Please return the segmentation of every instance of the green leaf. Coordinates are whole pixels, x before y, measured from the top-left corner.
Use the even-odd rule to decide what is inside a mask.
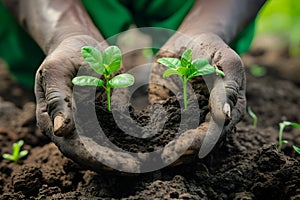
[[[103,86],[104,84],[104,83],[101,79],[91,76],[79,76],[77,77],[76,77],[72,79],[72,83],[75,85],[82,86]]]
[[[121,74],[116,76],[111,79],[108,83],[111,87],[112,88],[122,88],[130,86],[134,84],[134,77],[130,74],[123,73],[125,74]]]
[[[19,140],[17,143],[18,146],[21,147],[23,146],[24,142],[23,140]]]
[[[181,65],[181,61],[177,58],[160,58],[156,61],[159,63],[164,65],[169,68],[174,69],[178,69]]]
[[[182,76],[181,75],[177,70],[173,69],[167,69],[163,74],[163,78],[165,78],[175,74],[176,75]]]
[[[212,65],[208,64],[209,65],[206,65],[200,69],[199,68],[197,72],[201,75],[203,75],[215,73],[216,70],[215,69]]]
[[[209,64],[210,64],[207,59],[199,58],[197,59],[195,59],[192,63],[192,64],[197,70],[200,69],[205,66]]]
[[[109,74],[106,75],[109,75],[119,70],[121,65],[122,55],[121,50],[116,46],[111,46],[109,47],[103,51],[102,55],[103,57],[103,63],[106,69]]]
[[[2,156],[4,158],[11,161],[15,161],[13,156],[9,154],[4,153]]]
[[[192,74],[188,76],[188,79],[191,79],[192,77],[205,75],[212,74],[216,72],[214,67],[212,65],[208,64],[204,66],[199,69]]]
[[[180,75],[182,76],[188,74],[189,70],[188,68],[183,67],[179,67],[177,70]]]
[[[20,158],[21,158],[25,157],[28,153],[28,151],[26,150],[24,150],[20,152],[19,157]]]
[[[282,143],[287,144],[288,144],[288,140],[282,140]]]
[[[183,67],[187,67],[191,64],[192,60],[192,50],[190,49],[188,49],[184,51],[181,57],[181,64]]]
[[[282,123],[286,126],[292,126],[298,129],[300,129],[300,124],[287,121],[283,121]]]
[[[81,52],[82,56],[86,62],[88,62],[91,68],[97,73],[101,75],[103,74],[105,69],[103,65],[103,59],[101,53],[95,48],[91,46],[84,46],[83,48],[82,46]]]
[[[216,74],[222,77],[226,76],[225,75],[225,74],[222,70],[218,69],[217,65],[216,67],[215,65]]]
[[[299,155],[300,153],[300,148],[294,145],[293,144],[293,148]]]
[[[193,77],[193,73],[194,75],[197,71],[197,70],[192,64],[189,69],[188,67],[188,72],[187,73],[188,77]]]

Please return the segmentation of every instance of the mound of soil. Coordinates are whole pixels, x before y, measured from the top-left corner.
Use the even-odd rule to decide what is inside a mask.
[[[1,78],[0,83],[0,153],[10,153],[12,144],[20,139],[25,141],[24,149],[29,150],[29,155],[18,163],[12,163],[0,157],[0,199],[300,199],[300,157],[291,149],[291,144],[300,146],[299,130],[286,127],[284,139],[288,140],[289,144],[284,146],[283,152],[277,152],[278,123],[284,120],[300,122],[299,108],[300,90],[299,85],[280,78],[270,71],[264,77],[255,77],[247,72],[248,81],[247,94],[248,104],[258,116],[258,128],[253,128],[251,118],[247,115],[232,134],[228,134],[225,140],[224,145],[217,149],[208,157],[202,160],[196,159],[191,163],[133,176],[122,176],[106,172],[98,173],[86,170],[63,155],[54,144],[41,134],[35,125],[35,108],[34,99],[31,91],[27,91],[15,83],[8,75],[2,63],[0,69]],[[155,143],[150,142],[147,146],[142,142],[137,147],[123,146],[131,151],[148,151]],[[257,54],[251,54],[251,63],[244,62],[252,66]],[[171,99],[167,104],[176,105],[176,101]],[[139,121],[137,112],[131,117]],[[115,142],[122,142],[117,135]],[[284,56],[287,66],[289,59]],[[279,55],[277,59],[283,59]],[[263,55],[259,55],[261,60]],[[160,145],[164,145],[163,141]]]

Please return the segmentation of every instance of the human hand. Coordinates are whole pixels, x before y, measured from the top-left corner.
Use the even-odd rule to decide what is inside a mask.
[[[79,67],[84,63],[81,54],[81,47],[88,45],[91,46],[95,46],[105,49],[104,44],[100,45],[98,41],[89,36],[83,35],[81,36],[73,36],[65,39],[47,56],[37,71],[36,75],[35,92],[37,105],[36,112],[38,126],[42,132],[51,138],[55,136],[65,136],[71,133],[74,128],[74,121],[72,115],[72,85],[71,81],[73,77],[75,77]]]
[[[211,78],[204,78],[209,89],[210,89],[209,106],[211,117],[209,122],[205,122],[195,129],[189,130],[181,135],[178,139],[173,141],[167,145],[162,156],[164,161],[168,163],[176,160],[182,154],[194,154],[199,150],[199,157],[202,158],[206,156],[221,139],[227,133],[231,131],[242,118],[244,113],[246,104],[245,91],[246,80],[243,63],[238,55],[219,37],[213,34],[202,34],[192,38],[189,38],[183,35],[175,34],[166,44],[158,54],[157,57],[179,57],[185,49],[189,48],[193,50],[193,59],[200,58],[207,58],[211,64],[219,67],[225,74],[224,78],[219,77]],[[150,77],[151,82],[165,85],[165,87],[154,84],[150,84],[150,100],[152,103],[166,98],[170,92],[170,88],[178,87],[178,84],[172,75],[168,80],[162,78],[162,74],[167,69],[161,65],[156,63],[152,70]],[[179,143],[192,144],[187,152],[182,152],[187,148]]]

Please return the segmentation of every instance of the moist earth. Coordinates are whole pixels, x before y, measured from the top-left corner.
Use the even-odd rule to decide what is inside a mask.
[[[243,58],[247,67],[247,103],[258,116],[258,128],[253,128],[252,120],[247,114],[232,133],[227,135],[223,144],[207,157],[201,160],[196,158],[191,162],[173,167],[169,167],[156,171],[132,176],[116,174],[105,171],[98,173],[85,169],[64,156],[53,143],[36,128],[35,113],[35,106],[33,93],[21,87],[8,75],[3,63],[0,64],[0,153],[11,153],[11,145],[20,139],[24,140],[25,144],[23,148],[29,150],[29,155],[16,164],[0,157],[0,199],[300,199],[300,156],[292,150],[291,145],[300,146],[300,131],[293,128],[286,128],[284,138],[290,142],[284,146],[282,153],[277,151],[278,130],[278,124],[284,120],[300,122],[299,108],[300,88],[296,83],[285,80],[272,68],[267,68],[267,75],[260,77],[256,77],[249,73],[249,68],[257,59],[259,63],[271,52],[255,53],[254,50]],[[148,151],[165,144],[166,141],[172,140],[172,135],[165,133],[156,136],[154,142],[141,140],[132,146],[119,139],[121,135],[111,135],[115,139],[115,143],[130,151]],[[178,106],[175,100],[171,98],[164,103],[173,109],[168,115],[174,122],[178,122],[180,116]],[[132,118],[141,124],[150,122],[146,111],[137,111],[132,108]],[[284,59],[288,66],[291,58],[284,54],[280,54],[276,56],[281,63]],[[167,125],[176,129],[178,129],[176,123]],[[132,137],[127,139],[132,142]],[[203,110],[204,114],[207,108]]]

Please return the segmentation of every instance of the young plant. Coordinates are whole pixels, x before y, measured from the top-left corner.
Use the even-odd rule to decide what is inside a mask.
[[[266,75],[267,71],[266,67],[261,66],[257,65],[253,65],[252,67],[251,65],[250,71],[253,76],[257,77],[261,77],[265,75]]]
[[[187,107],[187,90],[186,92],[187,82],[190,80],[194,77],[197,76],[205,75],[215,73],[221,76],[225,76],[224,72],[218,69],[218,68],[219,67],[210,65],[207,59],[197,58],[199,59],[192,60],[192,49],[188,49],[182,53],[181,59],[175,58],[158,58],[157,62],[169,68],[164,72],[163,77],[164,78],[174,74],[179,76],[182,82],[183,86],[184,105],[184,109],[188,108]]]
[[[24,157],[28,154],[28,151],[26,150],[22,150],[21,152],[21,147],[23,146],[24,142],[23,140],[19,140],[19,141],[13,144],[12,149],[13,153],[11,154],[6,154],[6,153],[2,155],[3,157],[4,158],[11,161],[16,162],[20,159]]]
[[[104,50],[102,53],[95,48],[90,46],[84,46],[81,50],[81,54],[84,59],[94,71],[100,75],[104,75],[104,81],[96,77],[92,76],[80,76],[73,78],[72,83],[79,86],[89,86],[104,87],[107,97],[107,104],[109,112],[111,108],[110,96],[112,88],[122,88],[130,86],[134,84],[134,77],[131,75],[126,73],[120,74],[112,78],[111,79],[111,75],[119,70],[121,65],[122,55],[121,50],[115,46],[111,46]]]
[[[248,113],[253,120],[253,127],[256,128],[257,126],[257,116],[256,115],[252,110],[250,106],[249,105],[247,109]]]
[[[287,121],[284,121],[280,123],[279,126],[280,130],[279,128],[279,138],[278,151],[280,152],[282,148],[282,144],[285,143],[282,139],[283,133],[284,128],[288,126],[292,126],[298,129],[300,129],[300,124]],[[297,147],[293,145],[294,150],[298,153],[300,154],[300,148]]]

